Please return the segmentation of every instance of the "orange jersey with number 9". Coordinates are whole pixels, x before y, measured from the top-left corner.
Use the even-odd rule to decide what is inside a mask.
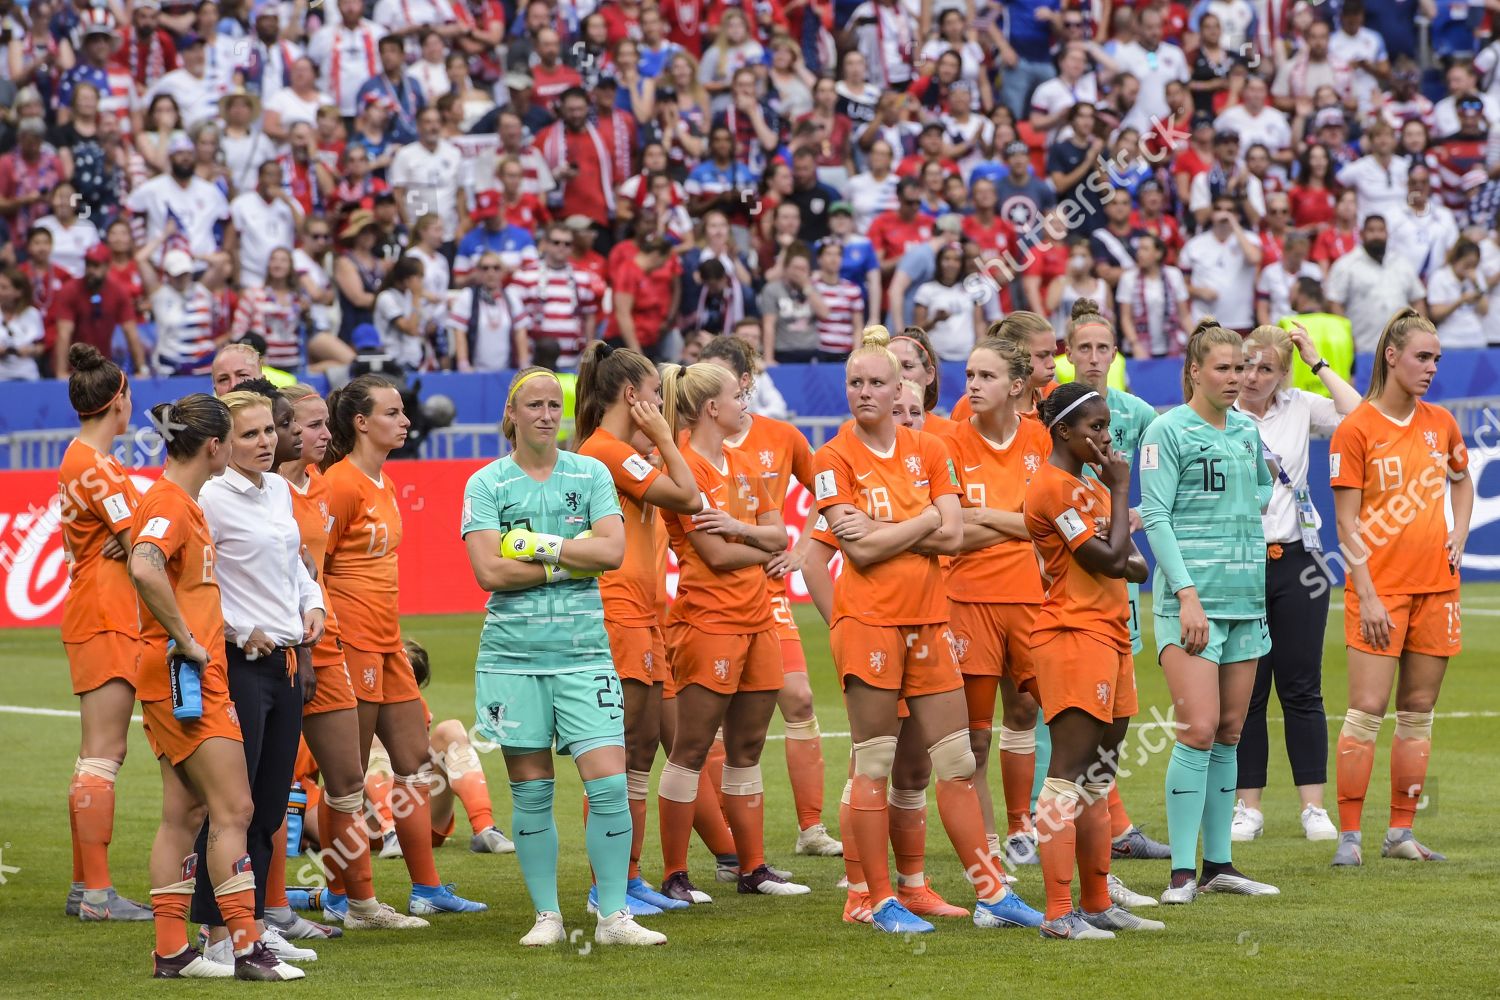
[[[329,488],[329,510],[333,520],[328,540],[324,582],[338,617],[344,643],[366,652],[396,652],[402,649],[399,621],[397,549],[402,539],[402,520],[393,483],[385,473],[378,484],[346,458],[331,466],[323,476]]]
[[[606,620],[618,625],[641,627],[659,624],[655,608],[657,515],[655,506],[645,500],[646,491],[663,474],[633,447],[602,428],[597,428],[578,450],[579,454],[597,459],[608,469],[615,485],[625,525],[626,547],[621,567],[600,577],[600,592]]]
[[[948,443],[964,489],[966,505],[1016,513],[1023,513],[1027,488],[1051,453],[1051,436],[1038,421],[1021,419],[1011,440],[1003,447],[986,439],[970,422],[961,423]],[[1009,603],[1040,604],[1044,596],[1034,548],[1029,538],[1013,538],[957,556],[951,561],[947,581],[950,600],[972,603]]]
[[[898,426],[891,454],[879,455],[856,437],[853,425],[847,425],[815,455],[815,498],[819,511],[825,514],[835,505],[850,504],[877,521],[900,522],[917,517],[940,497],[961,493],[945,444],[938,437]],[[948,620],[947,596],[938,557],[907,551],[862,570],[846,559],[834,592],[834,623],[847,616],[869,624],[888,625],[925,624]]]
[[[813,454],[805,436],[790,423],[754,414],[743,439],[737,444],[726,443],[726,451],[738,452],[750,467],[757,471],[775,508],[782,509],[794,478],[810,490],[813,482]],[[778,580],[768,579],[768,591],[780,639],[796,639],[800,636],[791,611],[788,595],[789,576]]]

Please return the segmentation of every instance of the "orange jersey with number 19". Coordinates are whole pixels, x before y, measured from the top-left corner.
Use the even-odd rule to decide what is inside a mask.
[[[813,453],[804,435],[790,423],[754,414],[743,438],[738,443],[726,442],[726,451],[737,452],[759,475],[776,510],[783,509],[793,478],[811,490],[813,478]],[[780,640],[796,640],[800,636],[791,611],[788,595],[789,576],[778,580],[768,579],[768,591]]]
[[[939,437],[897,426],[892,452],[879,455],[856,437],[854,426],[848,425],[815,454],[815,499],[820,513],[840,504],[850,504],[877,521],[898,522],[917,517],[940,497],[960,494],[960,487],[945,445]],[[834,621],[848,617],[873,625],[927,624],[948,621],[947,598],[939,558],[907,551],[862,570],[847,559],[834,588]]]
[[[402,649],[399,621],[399,580],[397,552],[402,536],[402,520],[393,483],[385,473],[377,483],[346,458],[332,465],[323,476],[329,488],[328,504],[333,521],[329,534],[325,574],[326,588],[338,615],[344,643],[366,652],[396,652]]]

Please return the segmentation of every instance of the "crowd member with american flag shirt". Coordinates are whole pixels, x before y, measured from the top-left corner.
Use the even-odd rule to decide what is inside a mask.
[[[127,69],[110,61],[110,54],[121,40],[113,14],[106,9],[95,8],[88,11],[83,23],[84,39],[77,63],[63,74],[54,96],[58,123],[65,124],[70,120],[74,88],[81,83],[91,83],[98,91],[100,98],[100,113],[117,116],[125,134],[129,134],[131,123],[130,113],[135,109],[138,97],[136,85]]]
[[[161,0],[136,0],[130,6],[130,27],[125,30],[121,45],[113,54],[113,62],[127,69],[137,88],[143,91],[168,72],[178,68],[179,62],[175,43],[170,33],[160,27]]]
[[[214,335],[215,295],[194,277],[194,259],[183,249],[167,250],[160,265],[166,281],[160,278],[150,259],[160,241],[150,241],[136,256],[156,326],[156,340],[152,361],[154,370],[163,375],[203,374],[209,372],[217,346]]]
[[[321,69],[320,88],[331,94],[341,116],[352,119],[357,110],[357,97],[360,87],[380,71],[377,48],[380,39],[387,32],[376,23],[363,17],[364,6],[361,0],[338,0],[339,20],[326,25],[313,35],[308,45],[308,55]]]
[[[817,269],[813,279],[814,287],[826,306],[825,314],[816,318],[818,360],[831,361],[843,361],[852,349],[855,338],[863,326],[863,295],[859,285],[840,276],[844,247],[836,237],[829,237],[818,244],[816,261]]]
[[[607,307],[605,284],[598,276],[576,267],[570,259],[575,238],[575,232],[562,223],[551,223],[542,245],[542,260],[516,273],[507,291],[510,297],[515,328],[526,336],[518,339],[517,346],[522,356],[512,359],[516,367],[525,368],[530,362],[530,352],[536,341],[553,340],[559,349],[559,365],[565,368],[573,366],[586,343],[593,338],[597,315]]]

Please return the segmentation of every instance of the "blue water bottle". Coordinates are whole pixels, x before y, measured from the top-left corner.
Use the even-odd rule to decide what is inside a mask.
[[[169,669],[170,689],[174,718],[181,720],[196,720],[202,717],[201,683],[197,663],[188,657],[177,653],[175,641],[169,640],[167,648],[167,660]]]
[[[286,852],[287,856],[298,856],[301,852],[303,821],[307,803],[307,795],[299,782],[293,782],[290,790],[286,816],[287,843]]]

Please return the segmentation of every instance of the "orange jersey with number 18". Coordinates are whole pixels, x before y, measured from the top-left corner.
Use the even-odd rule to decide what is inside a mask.
[[[579,454],[597,459],[608,469],[615,485],[625,525],[626,547],[621,567],[600,577],[600,592],[606,620],[618,625],[640,627],[659,625],[655,608],[657,515],[655,506],[645,500],[646,493],[662,473],[633,447],[602,428],[597,428],[579,448]]]
[[[810,489],[813,479],[813,454],[805,436],[790,423],[754,414],[743,439],[737,444],[726,443],[726,451],[739,453],[748,465],[755,469],[765,486],[774,508],[782,510],[793,479]],[[789,576],[778,580],[768,579],[768,595],[771,602],[780,640],[798,640],[799,633],[791,611],[788,595]]]
[[[399,580],[397,552],[402,536],[402,520],[393,483],[385,473],[377,483],[346,458],[332,465],[323,476],[329,487],[328,505],[333,521],[329,534],[325,574],[326,588],[338,615],[344,643],[367,652],[396,652],[402,649],[399,621]]]

